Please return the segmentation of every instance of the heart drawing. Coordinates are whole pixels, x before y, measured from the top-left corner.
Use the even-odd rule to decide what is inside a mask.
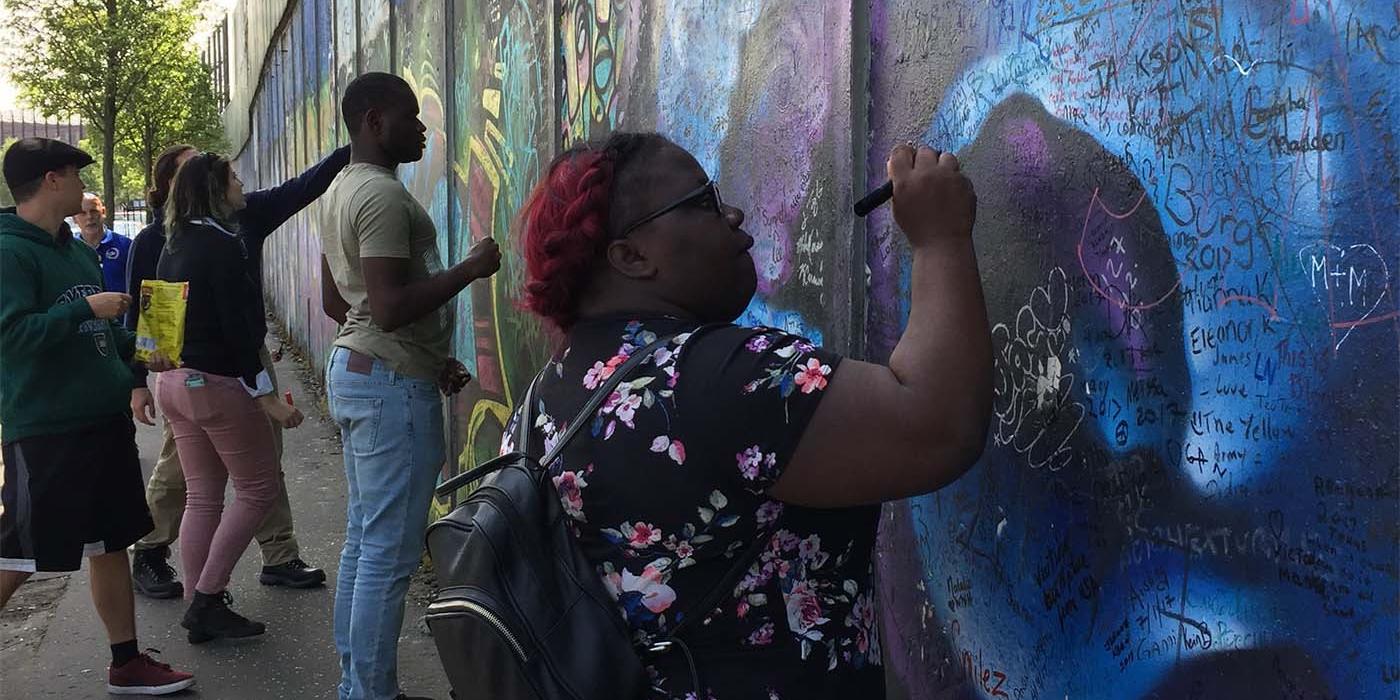
[[[1392,317],[1393,313],[1380,317],[1375,316],[1381,304],[1391,296],[1388,269],[1383,258],[1370,244],[1357,244],[1343,247],[1327,243],[1315,243],[1298,250],[1298,262],[1315,298],[1328,308],[1331,328],[1346,331],[1334,346],[1338,350],[1357,327]]]

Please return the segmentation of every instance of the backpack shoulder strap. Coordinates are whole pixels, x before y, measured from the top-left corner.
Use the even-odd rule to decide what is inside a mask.
[[[508,462],[502,458],[510,455],[494,458],[476,467],[452,477],[438,485],[433,491],[438,498],[445,498],[459,489],[479,479],[487,474],[501,469]],[[533,423],[534,399],[536,388],[544,372],[549,368],[547,364],[545,369],[530,384],[524,397],[519,421],[516,427],[516,447],[515,454],[527,454],[532,433],[531,427]]]
[[[577,435],[591,416],[621,383],[656,351],[679,334],[668,334],[657,339],[633,353],[593,393],[566,430],[551,452],[540,459],[539,464],[546,468]],[[516,453],[530,455],[531,440],[536,389],[548,368],[548,363],[531,383],[523,400],[523,408],[520,421],[517,425]],[[504,466],[500,460],[496,459],[450,478],[435,489],[437,496],[443,497],[491,472]],[[726,324],[708,324],[691,331],[691,342],[700,334],[721,327]]]

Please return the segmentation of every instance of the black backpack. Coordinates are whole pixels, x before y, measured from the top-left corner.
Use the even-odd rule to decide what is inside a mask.
[[[463,700],[623,700],[644,697],[651,690],[642,660],[681,648],[698,695],[701,684],[691,653],[679,636],[694,619],[713,609],[768,543],[760,536],[700,602],[686,612],[668,636],[641,650],[634,644],[621,610],[604,588],[596,569],[581,553],[546,468],[574,438],[616,386],[674,336],[666,336],[635,352],[595,391],[550,453],[537,460],[529,449],[537,378],[526,393],[514,451],[444,482],[435,492],[442,497],[483,476],[485,480],[453,512],[429,526],[425,540],[440,586],[425,616],[456,699]]]

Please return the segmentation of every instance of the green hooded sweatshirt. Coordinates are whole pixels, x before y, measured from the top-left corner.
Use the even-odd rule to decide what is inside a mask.
[[[0,436],[7,443],[34,436],[68,433],[128,415],[133,376],[127,364],[134,352],[134,335],[115,322],[96,319],[85,297],[103,291],[103,278],[94,255],[86,246],[76,243],[67,229],[54,236],[19,217],[14,208],[0,209]]]

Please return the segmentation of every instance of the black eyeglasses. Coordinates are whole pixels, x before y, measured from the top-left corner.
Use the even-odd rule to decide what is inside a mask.
[[[676,209],[701,200],[710,196],[715,214],[724,217],[724,204],[716,183],[711,180],[674,201],[646,215],[623,229],[617,238],[623,238],[641,226],[654,220]]]

